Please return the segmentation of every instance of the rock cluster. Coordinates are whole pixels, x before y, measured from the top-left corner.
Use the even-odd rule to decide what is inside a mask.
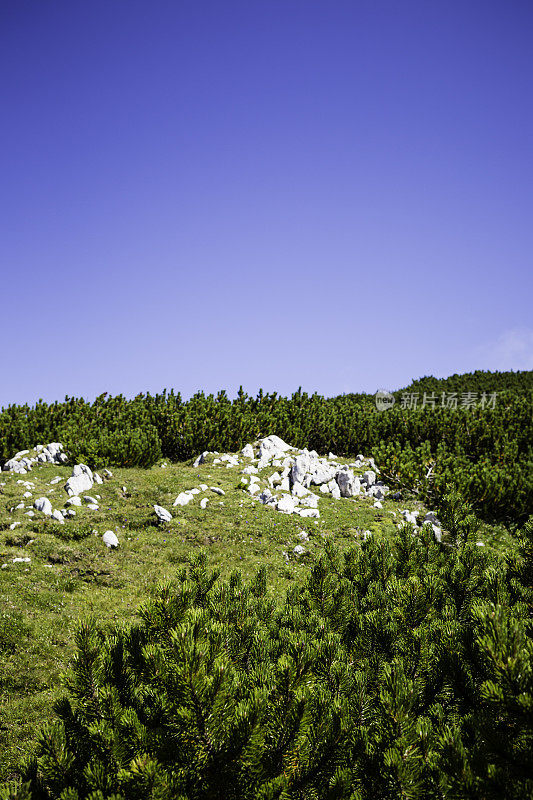
[[[442,542],[442,525],[433,511],[428,511],[424,516],[420,522],[418,518],[419,516],[419,511],[411,511],[408,509],[404,509],[400,512],[405,522],[410,523],[416,528],[419,529],[426,524],[430,524],[435,538],[438,542]]]
[[[203,452],[194,462],[195,466],[205,462],[208,455],[214,455],[213,465],[239,466],[247,462],[242,471],[241,483],[246,490],[260,502],[285,514],[296,514],[302,517],[318,518],[320,514],[318,507],[320,497],[314,490],[337,499],[344,498],[353,498],[359,495],[373,496],[377,502],[389,492],[388,487],[376,479],[378,471],[373,460],[359,455],[354,462],[342,464],[332,452],[326,457],[320,457],[316,451],[294,448],[274,434],[259,440],[254,444],[248,443],[238,455]],[[258,473],[269,466],[276,469],[267,479],[267,485],[262,485]],[[355,476],[353,469],[361,469],[366,466],[372,467],[361,476]]]
[[[39,463],[66,464],[68,460],[67,454],[63,451],[63,444],[55,442],[44,445],[37,445],[32,451],[28,450],[24,450],[17,453],[12,458],[5,462],[3,469],[5,471],[11,471],[20,474],[25,474],[29,471],[31,471],[34,464]]]

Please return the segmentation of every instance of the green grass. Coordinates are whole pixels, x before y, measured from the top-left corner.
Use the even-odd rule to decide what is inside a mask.
[[[76,515],[61,525],[36,512],[32,519],[24,515],[26,508],[10,512],[21,500],[25,489],[17,480],[35,482],[32,497],[23,501],[30,507],[36,497],[47,495],[55,508],[62,508],[67,498],[63,486],[72,468],[41,465],[25,476],[1,472],[0,501],[0,563],[8,566],[0,570],[0,782],[12,778],[17,761],[29,750],[37,729],[53,717],[52,702],[61,695],[60,677],[73,653],[73,635],[78,619],[93,615],[108,626],[133,620],[140,603],[153,592],[161,580],[170,579],[201,548],[207,549],[209,566],[219,568],[224,578],[238,568],[249,578],[262,563],[267,566],[269,591],[279,598],[292,583],[302,581],[311,559],[322,551],[326,539],[333,537],[342,550],[357,544],[362,530],[370,529],[375,536],[390,536],[400,518],[399,509],[422,507],[417,502],[383,500],[383,510],[373,508],[373,499],[335,500],[319,494],[320,520],[284,515],[253,500],[239,485],[242,467],[172,465],[163,468],[114,470],[113,478],[87,492],[92,496],[101,495],[99,511],[75,507]],[[179,492],[203,483],[221,488],[227,493],[223,498],[210,491],[197,496],[187,507],[171,506]],[[309,534],[305,555],[298,560],[291,555],[302,529]],[[170,510],[174,519],[162,526],[158,524],[152,507],[156,503]],[[117,550],[107,550],[100,537],[108,529],[115,531],[121,544]],[[498,547],[505,546],[509,538],[504,528],[493,532]],[[492,532],[486,525],[480,536],[490,547]],[[14,557],[31,557],[31,563],[11,563]],[[199,502],[202,496],[209,496],[208,508],[201,510]],[[62,482],[50,487],[51,478],[61,474]],[[259,477],[268,477],[275,469],[267,468]],[[15,520],[22,524],[14,530],[8,528]],[[283,551],[291,554],[288,563]]]

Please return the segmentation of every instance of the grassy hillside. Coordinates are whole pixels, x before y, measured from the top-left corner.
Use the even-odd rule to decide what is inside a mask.
[[[46,495],[61,508],[68,497],[62,488],[72,468],[41,465],[25,476],[2,472],[0,492],[0,565],[0,593],[2,612],[0,619],[0,780],[7,778],[34,735],[36,727],[51,716],[51,700],[59,695],[58,678],[74,651],[73,633],[77,619],[92,614],[105,624],[132,620],[139,605],[162,579],[169,578],[201,548],[206,548],[209,564],[228,576],[237,567],[248,577],[262,564],[266,565],[270,590],[277,597],[306,573],[308,560],[332,537],[343,550],[361,540],[362,531],[369,530],[380,537],[392,535],[401,503],[384,498],[382,511],[373,507],[371,498],[359,498],[356,502],[320,497],[321,518],[316,521],[286,516],[257,503],[242,489],[240,468],[221,468],[208,463],[196,468],[185,465],[154,466],[150,469],[115,469],[111,478],[87,493],[100,496],[98,511],[76,507],[76,516],[61,525],[48,518],[27,518],[24,509],[8,512],[22,501],[30,508],[35,498]],[[209,504],[204,511],[197,502],[178,509],[171,505],[180,492],[204,483],[222,488],[225,497],[208,491]],[[303,530],[309,532],[306,557],[285,559],[301,541],[297,534]],[[153,510],[154,503],[172,510],[173,520],[161,527]],[[109,529],[117,533],[121,545],[115,550],[107,550],[100,537]],[[33,481],[32,498],[23,499],[22,479]],[[507,540],[502,529],[497,534],[487,531],[487,543]],[[30,562],[13,563],[13,558],[31,558]],[[61,476],[61,483],[50,485],[54,477]],[[271,474],[273,469],[265,469],[259,477]],[[9,530],[14,521],[22,524]],[[408,507],[422,507],[416,501]]]

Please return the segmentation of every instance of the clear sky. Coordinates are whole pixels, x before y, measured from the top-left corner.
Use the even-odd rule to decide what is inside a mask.
[[[413,378],[482,369],[533,369],[533,6],[530,0],[71,0],[2,0],[0,7],[0,268],[1,272],[0,405],[121,392],[128,396],[172,387],[186,397],[197,391],[276,391],[287,395],[298,388],[327,395],[403,387]]]

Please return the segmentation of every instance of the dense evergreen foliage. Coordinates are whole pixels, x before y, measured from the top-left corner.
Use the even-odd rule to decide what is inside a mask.
[[[397,402],[391,410],[378,412],[372,395],[351,394],[327,398],[298,391],[289,398],[261,392],[254,399],[241,391],[232,402],[223,391],[216,396],[199,393],[186,402],[175,392],[139,396],[131,400],[103,395],[92,403],[69,397],[62,403],[10,406],[0,412],[0,464],[21,450],[52,441],[63,441],[72,460],[93,466],[150,466],[162,457],[177,461],[189,459],[206,450],[233,451],[260,437],[275,433],[297,447],[308,447],[324,454],[331,450],[339,455],[372,454],[390,482],[415,493],[436,506],[452,484],[473,504],[477,513],[489,519],[524,521],[532,508],[533,462],[533,372],[501,373],[476,372],[469,376],[453,376],[445,381],[426,377],[397,393]],[[442,406],[441,393],[458,392],[457,408]],[[402,394],[420,394],[417,408],[402,407]],[[478,403],[462,406],[461,392],[479,393]],[[422,409],[424,392],[436,397]],[[500,392],[490,404],[489,393]],[[488,402],[480,403],[484,391]]]
[[[470,392],[487,393],[507,391],[520,392],[526,392],[533,388],[533,371],[514,371],[506,372],[478,370],[472,373],[455,374],[446,378],[439,379],[432,376],[428,376],[412,381],[409,386],[395,393],[397,395],[403,392],[447,392]]]
[[[208,570],[204,553],[142,608],[138,625],[104,631],[91,621],[80,626],[77,636],[77,654],[67,679],[68,695],[56,705],[57,722],[42,732],[36,750],[22,769],[23,784],[0,791],[1,800],[215,800],[268,800],[395,800],[401,798],[480,800],[530,798],[533,794],[533,649],[533,519],[523,528],[517,556],[496,558],[475,545],[475,519],[456,496],[447,497],[442,510],[451,538],[447,545],[436,543],[429,529],[420,537],[406,523],[393,540],[371,539],[341,556],[331,544],[311,567],[305,587],[293,590],[278,607],[267,597],[265,568],[248,584],[235,572],[227,583]]]

